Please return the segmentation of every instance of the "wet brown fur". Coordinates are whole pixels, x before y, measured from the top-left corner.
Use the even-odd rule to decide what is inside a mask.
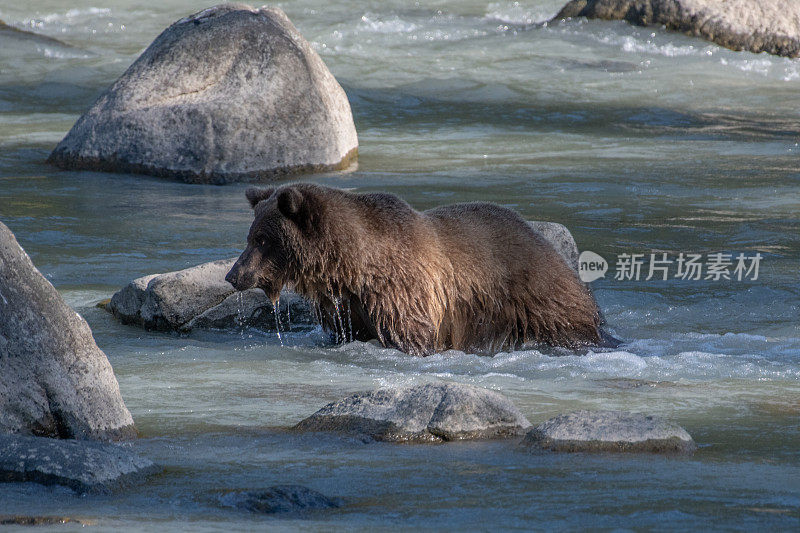
[[[394,195],[381,193],[361,194],[305,183],[273,189],[249,189],[247,194],[256,213],[248,238],[248,246],[227,277],[238,289],[261,286],[274,301],[285,284],[319,305],[323,326],[341,339],[378,339],[381,343],[415,355],[426,355],[448,349],[490,353],[538,343],[572,348],[601,342],[600,314],[592,295],[550,243],[537,233],[515,212],[491,203],[456,204],[419,212]]]

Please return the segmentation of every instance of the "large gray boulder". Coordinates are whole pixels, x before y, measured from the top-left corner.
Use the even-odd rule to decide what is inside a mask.
[[[523,445],[533,449],[540,449],[565,452],[636,452],[659,453],[693,453],[697,448],[690,435],[681,427],[660,417],[617,411],[588,411],[584,410],[558,416],[530,430],[523,441]]]
[[[800,2],[795,0],[576,0],[570,0],[552,20],[574,17],[584,17],[611,20],[624,20],[639,25],[663,25],[670,29],[701,37],[733,50],[745,50],[757,53],[762,52],[789,57],[800,57]]]
[[[108,493],[139,481],[149,475],[161,470],[149,460],[141,457],[118,445],[89,441],[64,440],[16,435],[0,435],[0,482],[34,482],[46,485],[63,485],[81,493]]]
[[[250,327],[257,327],[270,330],[277,328],[274,306],[261,289],[254,289],[238,292],[224,278],[237,258],[232,258],[203,264],[179,271],[145,276],[134,280],[114,295],[105,307],[124,323],[155,330],[188,332],[196,328],[209,328],[220,329]],[[281,330],[317,324],[312,306],[295,293],[283,291],[278,307]]]
[[[56,290],[35,267],[10,230],[0,222],[0,377],[0,433],[14,433],[66,438],[113,440],[136,437],[136,432],[131,415],[123,402],[117,381],[107,357],[97,346],[87,322],[65,303]]]
[[[499,393],[470,385],[454,383],[438,383],[397,389],[382,389],[350,396],[327,405],[295,426],[296,431],[328,431],[368,437],[376,440],[394,442],[437,442],[468,439],[505,438],[517,435],[531,425],[512,402]]]
[[[358,142],[347,96],[321,59],[278,7],[254,8],[240,4],[222,4],[181,19],[165,30],[112,86],[104,92],[53,151],[48,161],[62,168],[142,173],[200,183],[265,180],[292,173],[346,168],[356,156]]]

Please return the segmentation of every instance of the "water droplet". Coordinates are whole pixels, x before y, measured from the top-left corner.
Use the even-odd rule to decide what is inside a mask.
[[[277,336],[279,340],[281,346],[283,346],[281,331],[281,326],[279,314],[279,310],[280,298],[273,303],[273,308],[275,319]]]

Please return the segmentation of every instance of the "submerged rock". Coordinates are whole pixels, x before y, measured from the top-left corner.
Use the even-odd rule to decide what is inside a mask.
[[[451,383],[439,383],[396,389],[382,389],[350,396],[327,405],[295,426],[296,431],[328,431],[367,436],[375,440],[395,442],[437,442],[470,439],[503,438],[517,435],[531,425],[510,400],[497,392],[465,384]]]
[[[138,325],[145,328],[166,331],[173,330],[186,332],[196,328],[227,328],[258,327],[273,330],[277,327],[274,305],[259,288],[237,292],[224,278],[237,258],[233,258],[203,264],[179,271],[145,276],[134,280],[112,297],[106,308],[124,323]],[[316,320],[312,307],[295,293],[284,291],[278,306],[281,329],[316,324]]]
[[[200,183],[264,180],[292,173],[346,168],[356,156],[358,141],[347,96],[320,58],[280,9],[272,7],[256,9],[240,4],[222,4],[181,19],[162,32],[124,74],[84,114],[50,155],[49,162],[63,168],[142,173]]]
[[[53,46],[61,48],[72,48],[71,46],[54,38],[21,29],[10,25],[0,19],[0,40],[7,39],[11,39],[28,42],[36,45]]]
[[[693,453],[697,447],[690,435],[680,426],[655,416],[617,411],[588,411],[584,410],[558,416],[530,430],[523,439],[523,445],[531,448],[565,452],[636,452],[659,453]]]
[[[61,485],[69,487],[78,492],[108,493],[133,483],[160,470],[149,460],[132,453],[118,445],[89,441],[61,440],[48,438],[13,435],[0,435],[0,481],[9,482],[34,482],[46,485]]]
[[[652,388],[657,388],[674,387],[678,385],[674,382],[664,381],[642,380],[641,379],[625,378],[619,377],[621,378],[608,378],[595,380],[597,383],[610,388],[625,390],[629,390],[647,387]]]
[[[639,25],[658,24],[670,29],[701,37],[733,50],[745,50],[757,53],[763,52],[786,57],[800,57],[800,2],[795,0],[675,0],[570,0],[552,20],[574,17],[584,17],[611,20],[624,20]]]
[[[223,505],[257,513],[272,514],[327,509],[339,507],[339,502],[309,488],[297,485],[277,485],[262,491],[237,491],[226,493],[220,497],[220,501]]]
[[[106,356],[97,346],[87,323],[65,303],[56,290],[35,267],[10,230],[0,222],[0,377],[0,432],[66,438],[113,440],[136,437],[136,432],[131,415],[121,397],[117,380]]]

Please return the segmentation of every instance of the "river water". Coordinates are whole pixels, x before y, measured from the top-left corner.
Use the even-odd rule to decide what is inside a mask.
[[[595,251],[611,263],[609,273],[592,284],[612,332],[627,342],[619,350],[557,357],[530,350],[487,357],[451,352],[421,359],[363,344],[329,346],[320,332],[283,334],[282,344],[273,332],[197,332],[187,336],[152,333],[121,325],[93,306],[133,278],[239,254],[251,219],[241,185],[201,186],[139,176],[59,171],[42,162],[76,119],[169,23],[208,5],[194,1],[2,0],[0,20],[59,39],[63,45],[0,33],[0,217],[15,233],[35,263],[88,322],[115,369],[126,402],[143,436],[132,448],[166,467],[164,474],[114,496],[79,497],[64,489],[18,484],[0,484],[0,514],[60,514],[83,517],[115,530],[147,528],[222,531],[266,526],[286,529],[495,528],[649,528],[794,529],[800,519],[800,120],[800,61],[726,50],[698,39],[618,22],[582,21],[540,26],[560,8],[560,1],[490,2],[303,1],[279,4],[316,48],[350,97],[360,141],[358,168],[306,179],[361,191],[391,190],[421,209],[455,201],[490,200],[518,209],[527,219],[562,222],[571,229],[581,249]],[[358,390],[439,380],[467,382],[508,394],[534,424],[568,410],[615,408],[663,415],[685,426],[701,447],[693,458],[528,454],[513,442],[463,443],[429,446],[367,444],[332,436],[298,436],[284,430],[326,403]],[[617,280],[613,274],[619,253],[762,254],[757,280]],[[256,489],[282,483],[302,484],[343,500],[341,509],[296,516],[254,517],[222,506],[219,495],[229,489]]]

